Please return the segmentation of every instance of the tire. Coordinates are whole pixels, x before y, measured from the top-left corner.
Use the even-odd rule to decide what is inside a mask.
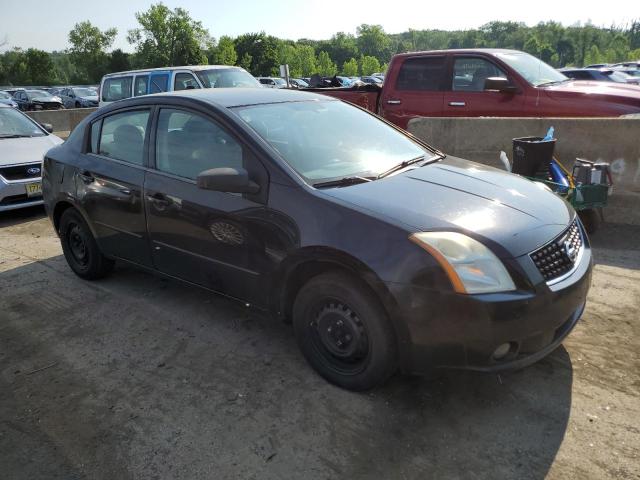
[[[75,108],[81,108],[81,106],[79,102],[75,102]]]
[[[114,265],[114,261],[105,257],[100,250],[86,222],[77,210],[70,208],[63,213],[60,221],[59,234],[64,255],[68,264],[75,274],[84,279],[93,280],[102,278],[112,271]]]
[[[599,212],[595,209],[586,209],[578,212],[580,218],[588,234],[594,234],[598,229],[600,225],[600,217]]]
[[[314,277],[300,289],[293,306],[293,327],[298,345],[309,364],[323,377],[330,382],[345,389],[356,391],[369,390],[385,382],[397,369],[397,344],[393,328],[381,303],[366,286],[345,274],[331,272]]]

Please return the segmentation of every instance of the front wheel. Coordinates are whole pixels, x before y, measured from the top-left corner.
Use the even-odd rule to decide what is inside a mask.
[[[328,381],[346,389],[357,391],[367,390],[381,384],[393,374],[397,367],[397,349],[395,336],[391,323],[378,299],[365,285],[346,275],[339,273],[326,273],[313,278],[302,287],[296,298],[293,308],[293,327],[298,344],[303,354],[312,367]]]
[[[64,212],[60,220],[59,234],[64,255],[67,262],[71,269],[80,277],[89,280],[99,279],[105,276],[113,269],[114,261],[105,257],[100,250],[86,222],[77,210],[70,208]]]

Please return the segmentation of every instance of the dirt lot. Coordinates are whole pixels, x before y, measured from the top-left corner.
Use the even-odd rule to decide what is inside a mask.
[[[640,227],[607,225],[592,238],[598,263],[586,313],[573,334],[550,357],[523,371],[501,376],[453,372],[437,380],[396,377],[385,387],[368,394],[352,394],[327,384],[310,370],[297,350],[290,328],[211,294],[122,267],[106,280],[89,284],[75,277],[67,267],[57,240],[41,208],[0,215],[0,477],[4,479],[335,479],[450,479],[507,478],[530,479],[640,478]]]

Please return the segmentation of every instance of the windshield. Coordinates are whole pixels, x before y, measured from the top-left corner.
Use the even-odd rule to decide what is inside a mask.
[[[560,82],[566,81],[568,78],[563,74],[544,62],[529,54],[520,52],[501,52],[494,54],[515,70],[533,86],[539,86],[544,84]]]
[[[261,88],[260,84],[254,77],[244,70],[229,68],[231,69],[221,69],[201,70],[195,72],[205,88],[227,88],[250,87],[256,87]]]
[[[72,89],[76,96],[80,97],[89,96],[97,96],[97,91],[90,88],[76,88]]]
[[[4,137],[21,136],[26,136],[30,137],[35,136],[44,136],[45,134],[42,130],[23,114],[12,108],[0,108],[0,138]]]
[[[614,82],[626,83],[630,77],[630,76],[626,74],[623,72],[615,71],[611,71],[613,72],[603,72],[604,74],[609,76]]]
[[[286,81],[284,79],[280,78],[274,78],[275,83],[279,85],[286,85]]]
[[[52,98],[53,96],[47,92],[43,90],[27,90],[26,92],[29,97],[32,98]]]
[[[310,183],[317,183],[352,176],[377,176],[402,162],[425,156],[429,158],[433,156],[430,152],[387,124],[370,114],[340,101],[326,100],[257,105],[237,108],[237,113],[266,141],[275,148],[291,167]]]

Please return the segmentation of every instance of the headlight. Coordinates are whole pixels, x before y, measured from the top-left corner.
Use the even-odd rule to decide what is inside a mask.
[[[468,294],[498,292],[516,290],[512,279],[503,264],[489,249],[479,242],[463,234],[454,232],[421,232],[410,235],[409,239],[433,255],[446,272],[456,292]]]

